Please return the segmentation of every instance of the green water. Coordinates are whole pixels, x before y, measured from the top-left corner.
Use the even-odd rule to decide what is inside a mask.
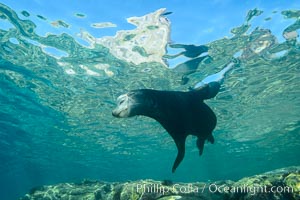
[[[10,193],[15,191],[24,192],[34,186],[38,185],[80,180],[87,178],[111,181],[119,181],[149,178],[160,180],[169,179],[176,181],[199,181],[229,179],[235,179],[282,167],[300,164],[300,125],[299,121],[300,105],[299,77],[300,57],[299,37],[279,40],[271,31],[263,27],[251,27],[251,20],[260,15],[259,10],[250,10],[243,25],[232,29],[232,36],[207,43],[210,58],[200,63],[195,72],[188,75],[189,80],[186,85],[181,85],[181,78],[188,71],[172,70],[154,62],[135,65],[114,57],[107,48],[98,44],[92,47],[84,46],[68,33],[43,35],[37,35],[35,23],[25,18],[28,13],[19,14],[0,3],[0,17],[2,25],[0,31],[0,159],[1,187]],[[164,90],[176,90],[185,91],[208,75],[219,72],[232,57],[239,57],[240,63],[226,77],[221,91],[216,98],[206,101],[217,115],[218,123],[214,132],[215,145],[206,144],[203,155],[199,158],[194,137],[188,137],[185,159],[173,175],[171,169],[176,153],[176,148],[171,138],[157,122],[144,117],[136,117],[128,119],[117,119],[112,117],[111,112],[114,107],[117,96],[132,89],[149,88]],[[290,25],[281,29],[281,34],[299,31],[300,11],[289,10],[281,13],[283,20],[289,20]],[[100,63],[110,66],[108,71],[94,67]],[[58,52],[62,57],[53,56],[48,52]],[[87,69],[97,72],[97,76],[89,74]],[[132,47],[138,50],[142,48]]]

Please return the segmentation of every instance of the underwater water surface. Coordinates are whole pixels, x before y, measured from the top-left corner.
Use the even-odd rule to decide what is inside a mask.
[[[191,37],[190,41],[183,39],[179,41],[176,30],[176,12],[171,13],[167,5],[165,10],[158,7],[142,14],[131,11],[131,15],[124,15],[123,19],[135,16],[139,16],[128,21],[131,26],[121,25],[118,35],[115,28],[118,21],[115,17],[105,18],[99,23],[84,12],[70,12],[70,21],[40,13],[38,6],[29,11],[10,3],[0,4],[0,173],[3,199],[10,199],[19,197],[35,186],[88,179],[111,181],[122,181],[142,179],[170,180],[183,182],[229,179],[235,180],[247,176],[287,166],[300,165],[300,123],[299,119],[300,107],[300,46],[299,42],[300,16],[300,9],[291,3],[290,7],[265,10],[248,5],[247,12],[241,14],[239,24],[218,35],[212,41],[207,38],[197,42],[197,32],[188,32],[186,38]],[[136,117],[125,119],[114,118],[111,114],[118,96],[132,89],[150,88],[154,89],[186,91],[207,76],[219,72],[233,57],[240,61],[226,76],[220,92],[215,98],[206,101],[216,114],[219,123],[214,131],[215,144],[205,144],[204,153],[199,157],[195,138],[190,135],[187,139],[185,158],[174,175],[170,172],[177,153],[176,147],[168,133],[154,120],[144,117]],[[204,44],[207,51],[196,52]],[[205,31],[215,34],[216,27]],[[196,26],[188,22],[186,26]],[[89,22],[90,26],[82,22]]]

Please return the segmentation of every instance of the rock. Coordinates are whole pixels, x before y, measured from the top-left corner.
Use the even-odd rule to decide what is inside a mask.
[[[284,180],[284,185],[288,187],[289,188],[293,188],[293,198],[296,199],[300,199],[300,176],[299,172],[296,174],[293,173],[288,175]]]
[[[19,200],[51,199],[70,200],[129,200],[178,200],[176,199],[185,200],[201,199],[210,200],[235,199],[244,200],[242,199],[263,200],[293,200],[300,199],[300,166],[275,170],[270,172],[241,179],[235,182],[230,180],[219,181],[207,183],[203,182],[187,183],[178,183],[168,180],[159,181],[151,180],[142,180],[120,183],[111,183],[85,180],[81,183],[65,183],[54,185],[35,187],[31,191]]]

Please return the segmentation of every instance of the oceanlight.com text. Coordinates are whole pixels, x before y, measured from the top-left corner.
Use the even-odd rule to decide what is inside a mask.
[[[219,193],[249,193],[250,195],[254,195],[258,193],[293,193],[293,189],[292,187],[284,186],[269,186],[265,185],[263,186],[259,185],[251,186],[243,184],[244,185],[236,186],[232,186],[230,187],[225,185],[209,184],[208,187],[209,192],[214,193],[218,192]]]
[[[209,184],[198,185],[189,184],[185,185],[175,184],[171,186],[167,186],[160,184],[137,184],[135,188],[133,189],[138,193],[159,193],[163,194],[172,193],[202,193],[206,192],[213,193],[249,193],[250,195],[254,195],[258,193],[293,193],[293,189],[292,187],[284,186],[271,186],[263,185],[265,186],[258,185],[248,186],[250,185],[230,186],[225,185],[227,184],[220,185],[213,183]]]

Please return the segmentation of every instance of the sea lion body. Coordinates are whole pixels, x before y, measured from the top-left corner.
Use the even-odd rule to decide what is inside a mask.
[[[174,172],[184,157],[185,151],[185,140],[188,135],[192,135],[197,136],[197,145],[200,155],[202,154],[205,140],[209,140],[213,144],[214,140],[212,133],[217,123],[217,119],[213,111],[202,100],[212,98],[217,94],[220,87],[220,84],[216,82],[212,82],[198,89],[187,92],[175,91],[163,91],[147,89],[134,90],[122,95],[118,97],[118,105],[112,112],[113,116],[123,118],[141,115],[153,118],[161,124],[172,137],[178,149],[178,153],[171,172]]]

